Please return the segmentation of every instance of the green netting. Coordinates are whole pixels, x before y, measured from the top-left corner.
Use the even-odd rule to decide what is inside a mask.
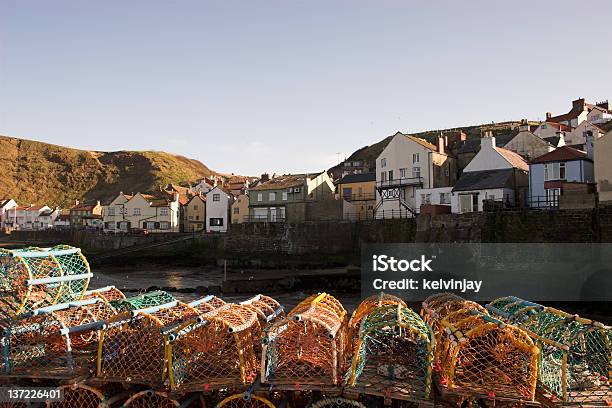
[[[175,297],[169,293],[164,291],[154,291],[123,299],[118,299],[110,302],[113,307],[119,311],[132,311],[157,306],[176,301]]]
[[[372,309],[363,319],[360,326],[353,356],[351,368],[345,378],[347,383],[352,386],[363,387],[365,391],[373,391],[405,400],[416,399],[426,399],[430,396],[433,361],[434,337],[431,330],[418,314],[401,304],[391,304]]]
[[[487,306],[488,310],[508,321],[513,321],[534,338],[541,350],[539,380],[540,386],[555,397],[564,401],[583,403],[605,402],[612,401],[612,349],[610,340],[612,329],[600,323],[561,311],[516,298],[502,298],[492,302]]]
[[[63,245],[50,248],[40,248],[34,247],[12,250],[0,249],[0,312],[2,316],[13,317],[19,314],[58,303],[76,300],[80,299],[87,287],[91,275],[88,263],[78,248]]]

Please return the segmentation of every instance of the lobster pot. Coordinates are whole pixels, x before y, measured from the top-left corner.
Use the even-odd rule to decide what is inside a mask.
[[[81,384],[74,384],[72,385],[64,385],[60,387],[63,392],[63,397],[62,401],[52,402],[47,402],[47,408],[109,408],[107,400],[102,392],[96,388]]]
[[[169,333],[167,350],[169,382],[172,389],[177,389],[181,391],[208,388],[214,389],[240,387],[253,381],[256,376],[259,362],[255,353],[255,344],[260,342],[261,332],[257,315],[251,308],[234,304],[227,304],[199,317]]]
[[[379,295],[373,295],[363,300],[351,316],[349,323],[350,329],[356,336],[362,320],[373,310],[388,305],[400,305],[404,307],[407,307],[406,303],[399,297],[381,292]]]
[[[101,333],[98,351],[97,376],[105,380],[110,381],[160,385],[163,379],[165,364],[165,345],[167,338],[164,330],[166,326],[177,325],[197,315],[197,311],[192,307],[176,301],[149,308],[119,313],[107,320],[107,324]]]
[[[268,330],[263,340],[261,378],[266,383],[277,385],[293,385],[297,384],[314,385],[336,385],[340,383],[343,372],[346,367],[348,338],[346,312],[338,300],[326,293],[313,295],[301,302],[285,318],[278,321]]]
[[[170,397],[166,393],[153,390],[146,390],[133,394],[122,406],[122,408],[175,408],[180,406],[178,401]]]
[[[1,343],[3,347],[2,372],[2,376],[21,377],[67,378],[74,374],[74,364],[69,335],[61,330],[66,328],[62,321],[52,314],[36,316],[29,318],[20,319],[4,329]]]
[[[242,302],[240,304],[256,313],[259,322],[259,326],[263,332],[267,331],[275,322],[285,317],[284,308],[273,298],[259,294],[252,298]],[[258,361],[261,359],[261,334],[255,342],[255,351]]]
[[[166,304],[176,301],[176,298],[169,293],[164,291],[152,291],[135,296],[126,298],[120,298],[110,301],[111,305],[118,311],[130,311],[141,310]]]
[[[568,403],[595,404],[612,400],[612,329],[600,323],[558,310],[513,297],[496,299],[486,307],[489,311],[509,322],[515,323],[532,337],[541,351],[539,379],[540,384],[551,396]]]
[[[450,313],[441,323],[442,329],[438,346],[440,351],[439,368],[440,384],[450,390],[458,392],[469,392],[477,396],[488,398],[506,398],[532,401],[535,396],[539,351],[530,337],[522,330],[492,317],[477,308],[467,308]]]
[[[436,338],[436,344],[440,345],[442,342],[442,336],[444,329],[442,322],[446,317],[453,313],[464,309],[469,310],[479,310],[485,312],[485,308],[474,302],[462,298],[452,293],[440,293],[428,297],[422,304],[422,309],[421,314],[424,320],[432,329]],[[436,346],[435,351],[434,360],[439,362],[441,348]]]
[[[91,290],[85,291],[83,298],[86,299],[93,298],[98,297],[96,298],[101,298],[107,302],[119,300],[127,298],[121,291],[114,286],[107,286],[102,288]]]
[[[362,320],[356,341],[351,367],[346,377],[348,386],[358,387],[366,393],[384,396],[390,396],[397,399],[419,401],[429,398],[431,391],[433,363],[433,354],[435,340],[432,332],[418,314],[398,303],[374,308]]]
[[[85,291],[90,280],[91,274],[88,262],[82,254],[80,249],[62,245],[51,248],[28,248],[16,250],[10,250],[0,249],[0,312],[4,316],[14,317],[25,312],[38,308],[69,301],[80,299]]]

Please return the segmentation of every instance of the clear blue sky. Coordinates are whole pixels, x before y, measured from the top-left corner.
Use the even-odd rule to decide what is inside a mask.
[[[293,172],[321,170],[335,164],[338,151],[344,157],[356,149],[399,131],[409,132],[522,118],[542,119],[546,111],[565,113],[572,99],[583,96],[592,101],[612,98],[612,53],[610,49],[612,1],[388,1],[384,0],[172,1],[0,0],[0,133],[85,149],[106,150],[140,149],[169,151],[201,160],[215,170],[253,175],[266,171]]]

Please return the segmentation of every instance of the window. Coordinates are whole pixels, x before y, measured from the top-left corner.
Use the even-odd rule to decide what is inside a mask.
[[[352,196],[352,188],[343,188],[342,194],[344,199],[350,199]]]
[[[126,207],[122,207],[120,212],[122,213],[120,214],[127,214],[127,209]]]
[[[444,173],[445,171],[445,176],[447,176],[447,178],[450,174],[450,170],[448,165],[446,165],[445,168]]]
[[[541,129],[547,129],[547,123],[546,125],[545,123],[541,125]]]
[[[401,168],[399,169],[400,173],[400,178],[406,178],[407,169],[405,168]]]
[[[233,213],[235,214],[239,214],[240,212],[240,208],[238,207],[234,207],[233,209]]]
[[[257,201],[260,202],[264,199],[263,198],[262,193],[258,193],[257,196]]]
[[[270,192],[269,195],[269,201],[275,201],[276,199],[276,193],[274,192]]]
[[[421,194],[421,204],[431,204],[431,194]]]
[[[420,168],[421,167],[413,167],[412,172],[412,177],[417,179],[421,177]]]
[[[159,223],[159,227],[161,230],[165,230],[170,229],[170,223],[166,221],[163,221]]]
[[[386,181],[386,177],[387,173],[383,171],[382,173],[381,171],[381,182],[385,182]]]
[[[559,188],[553,188],[549,189],[546,189],[546,198],[548,205],[550,205],[554,206],[558,205],[559,199],[560,194],[561,196],[561,189]]]
[[[139,208],[134,208],[133,211],[133,215],[136,216],[140,216],[141,214],[141,209]]]
[[[210,226],[223,226],[223,218],[210,218]]]
[[[386,158],[382,158],[381,161],[381,166],[382,168],[386,167]]]
[[[113,208],[108,208],[108,215],[110,216],[114,216],[115,214],[115,209]]]
[[[544,166],[544,181],[555,180],[565,180],[566,178],[565,163],[546,163]]]
[[[478,211],[478,194],[462,194],[459,196],[460,212],[462,213]]]
[[[216,193],[214,194],[213,195],[213,202],[217,202],[220,201],[220,194]]]
[[[280,207],[279,210],[280,210],[279,214],[279,218],[282,220],[286,219],[285,218],[285,207]]]
[[[189,221],[190,220],[193,220],[193,216],[188,216]]]
[[[288,193],[285,191],[286,192],[282,192],[282,199],[283,201],[287,201],[288,197]]]
[[[163,216],[167,216],[169,213],[169,209],[165,207],[160,209],[160,215]]]
[[[393,170],[389,170],[388,175],[389,173],[389,180],[393,180],[394,178],[394,176],[393,178],[394,174]]]
[[[419,158],[419,153],[413,153],[413,163],[419,163],[420,157]]]
[[[451,204],[451,193],[440,193],[440,204]]]
[[[196,203],[193,207],[194,212],[195,211],[198,211],[198,206]]]

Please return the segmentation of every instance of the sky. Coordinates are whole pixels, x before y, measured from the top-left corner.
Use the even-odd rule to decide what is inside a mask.
[[[547,110],[557,115],[569,111],[572,100],[584,96],[589,102],[612,98],[610,35],[612,0],[492,1],[291,0],[221,1],[119,0],[89,1],[0,0],[0,134],[91,150],[162,150],[198,159],[214,170],[254,176],[266,172],[312,172],[327,169],[357,149],[374,143],[398,131],[413,132],[527,118],[533,120],[543,119]]]

